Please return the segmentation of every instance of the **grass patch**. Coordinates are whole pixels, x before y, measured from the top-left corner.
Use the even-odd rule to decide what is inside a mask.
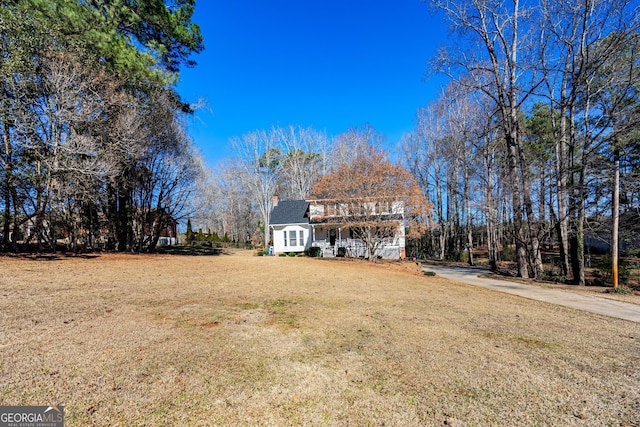
[[[272,319],[271,323],[274,324],[290,328],[299,328],[300,326],[297,312],[296,311],[297,302],[283,299],[276,299],[265,305],[267,310],[268,309]]]
[[[631,292],[628,288],[619,286],[618,287],[612,288],[611,293],[625,295],[630,294]]]

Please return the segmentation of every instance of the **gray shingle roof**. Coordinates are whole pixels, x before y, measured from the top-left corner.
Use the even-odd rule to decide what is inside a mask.
[[[280,201],[277,206],[274,207],[271,213],[270,225],[295,224],[309,224],[308,212],[309,202],[302,200],[293,200],[291,201]]]

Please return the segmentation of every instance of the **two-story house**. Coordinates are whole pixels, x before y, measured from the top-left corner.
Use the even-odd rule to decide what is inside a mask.
[[[405,257],[405,222],[403,204],[398,201],[358,201],[340,202],[332,200],[305,200],[279,201],[276,196],[269,225],[272,231],[274,253],[301,252],[312,247],[320,247],[320,256],[327,257],[342,256],[371,258],[370,253],[374,257],[386,259],[400,259]]]

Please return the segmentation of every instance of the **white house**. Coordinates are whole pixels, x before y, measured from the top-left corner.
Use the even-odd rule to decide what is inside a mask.
[[[362,257],[367,255],[367,250],[363,241],[355,237],[353,231],[343,222],[343,217],[345,206],[324,200],[304,200],[280,201],[275,196],[269,225],[272,231],[273,241],[273,250],[274,254],[293,252],[301,252],[312,247],[320,247],[320,256],[331,257],[338,255],[341,247],[344,256],[353,257]],[[393,232],[385,238],[380,246],[376,251],[376,256],[386,259],[400,259],[405,257],[405,227],[403,206],[401,202],[377,202],[367,204],[366,209],[372,209],[383,218],[383,222],[392,225]]]

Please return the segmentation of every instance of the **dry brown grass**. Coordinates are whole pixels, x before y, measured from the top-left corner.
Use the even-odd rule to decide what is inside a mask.
[[[413,265],[340,262],[303,258],[253,257],[247,252],[214,257],[106,255],[95,258],[66,258],[47,260],[0,258],[0,404],[65,404],[67,426],[106,425],[349,425],[508,425],[601,426],[640,425],[640,325],[416,274]]]

